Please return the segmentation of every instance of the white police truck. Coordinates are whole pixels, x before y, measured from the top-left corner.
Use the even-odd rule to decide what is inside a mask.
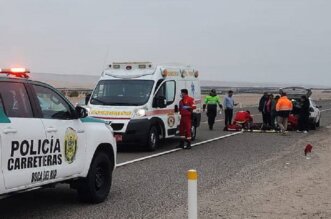
[[[146,146],[148,150],[154,150],[158,147],[160,139],[170,138],[178,134],[178,127],[180,123],[180,116],[178,108],[180,99],[181,89],[187,89],[190,95],[195,99],[196,109],[193,113],[192,120],[192,139],[196,138],[197,127],[199,127],[201,118],[201,93],[198,71],[192,67],[184,65],[162,65],[154,66],[149,62],[124,62],[122,63],[113,63],[108,69],[104,70],[98,83],[91,96],[87,98],[87,107],[90,116],[111,122],[118,144],[130,144]]]
[[[88,117],[85,109],[80,107],[74,108],[71,103],[54,88],[44,83],[28,80],[28,71],[23,68],[0,69],[0,163],[1,167],[0,178],[0,198],[11,194],[32,189],[51,186],[57,183],[69,183],[73,189],[77,189],[80,199],[87,202],[98,203],[106,199],[110,191],[112,176],[116,161],[116,142],[114,138],[112,128],[102,120]]]

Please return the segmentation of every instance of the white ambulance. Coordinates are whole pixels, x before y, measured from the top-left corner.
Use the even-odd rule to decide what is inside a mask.
[[[112,128],[102,120],[88,117],[86,109],[74,106],[54,88],[44,83],[28,80],[28,71],[23,68],[0,69],[0,198],[18,192],[49,186],[58,183],[67,183],[78,190],[79,196],[82,200],[94,203],[101,202],[107,198],[111,185],[112,175],[116,162],[116,142],[114,138]]]
[[[194,98],[197,109],[193,112],[192,119],[192,138],[194,139],[196,135],[196,131],[200,124],[201,116],[201,96],[200,83],[198,78],[199,74],[197,70],[189,66],[179,65],[162,65],[154,66],[149,62],[126,62],[122,63],[113,63],[109,68],[104,71],[96,87],[86,103],[89,110],[89,115],[93,117],[105,120],[110,122],[115,134],[118,144],[130,144],[146,146],[147,149],[153,151],[159,146],[159,140],[176,136],[180,120],[180,116],[178,108],[180,99],[181,89],[188,89],[190,96]]]

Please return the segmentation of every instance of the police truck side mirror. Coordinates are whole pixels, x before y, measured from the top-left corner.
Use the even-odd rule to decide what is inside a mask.
[[[78,106],[75,108],[78,118],[84,118],[88,116],[88,113],[86,109],[80,106]]]
[[[310,107],[310,111],[309,109],[310,112],[314,112],[314,108]]]
[[[87,94],[85,98],[85,105],[88,105],[88,103],[91,97],[91,94]]]

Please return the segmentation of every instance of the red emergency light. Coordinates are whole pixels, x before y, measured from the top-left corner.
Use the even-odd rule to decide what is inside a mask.
[[[11,76],[19,78],[29,78],[28,72],[29,73],[31,72],[28,69],[24,68],[20,68],[16,67],[18,68],[10,68],[0,69],[0,74],[6,74],[7,76]]]

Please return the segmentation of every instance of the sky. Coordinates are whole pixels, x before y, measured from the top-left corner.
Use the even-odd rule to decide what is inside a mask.
[[[331,0],[325,0],[0,0],[0,67],[29,67],[32,72],[44,73],[100,75],[101,71],[114,61],[150,61],[155,64],[166,63],[178,63],[189,64],[198,69],[203,80],[288,83],[307,84],[331,86]]]

